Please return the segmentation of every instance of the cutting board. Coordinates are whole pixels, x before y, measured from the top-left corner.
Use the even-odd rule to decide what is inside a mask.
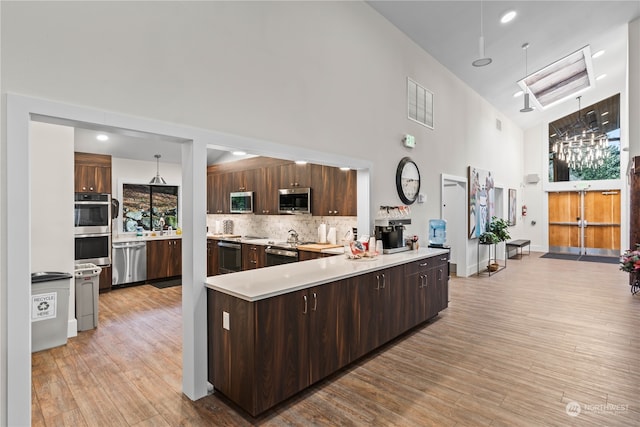
[[[311,244],[298,245],[297,250],[301,250],[315,252],[321,252],[322,250],[342,247],[342,245],[332,244],[328,244],[315,243]]]

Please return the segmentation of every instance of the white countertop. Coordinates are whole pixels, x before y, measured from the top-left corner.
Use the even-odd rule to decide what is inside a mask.
[[[165,240],[170,239],[181,239],[183,235],[176,235],[174,230],[173,234],[168,234],[152,236],[150,235],[136,236],[135,233],[131,234],[114,235],[112,238],[112,243],[132,242],[137,241]]]
[[[425,258],[448,253],[447,249],[421,248],[416,251],[407,251],[394,254],[388,254],[380,255],[374,258],[364,258],[357,260],[350,260],[343,256],[326,257],[297,263],[293,263],[227,274],[208,277],[205,283],[206,287],[239,298],[249,301],[256,301],[323,284],[406,263]]]

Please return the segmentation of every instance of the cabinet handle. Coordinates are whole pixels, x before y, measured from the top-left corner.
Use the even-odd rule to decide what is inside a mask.
[[[439,270],[438,268],[438,280],[442,280],[442,276],[443,270],[441,267]]]
[[[303,314],[307,314],[307,308],[308,302],[307,297],[308,296],[304,295],[303,294],[304,306]]]
[[[95,189],[92,187],[90,187],[90,190],[92,191]]]
[[[426,262],[424,263],[419,264],[420,267],[424,267],[428,265],[427,264]]]
[[[376,278],[377,282],[375,290],[377,290],[377,292],[380,288],[380,282],[379,277],[380,279],[379,275],[376,275]]]
[[[424,283],[423,276],[424,275],[419,275],[420,280],[419,289],[421,289],[422,288]]]
[[[317,309],[317,295],[314,291],[313,295],[314,301],[313,311],[316,311]]]
[[[382,289],[384,289],[386,285],[386,278],[384,273],[381,275],[382,279]]]
[[[444,257],[439,260],[441,261],[447,261],[447,257]]]

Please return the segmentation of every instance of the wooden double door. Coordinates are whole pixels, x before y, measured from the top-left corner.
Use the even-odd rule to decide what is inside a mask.
[[[620,252],[620,214],[621,210],[619,190],[595,191],[583,191],[576,191],[549,193],[548,197],[549,215],[549,251],[557,253],[573,253],[577,254],[618,256]]]

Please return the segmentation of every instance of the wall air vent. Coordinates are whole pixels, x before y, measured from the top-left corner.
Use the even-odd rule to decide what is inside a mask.
[[[433,93],[428,90],[416,82],[409,78],[407,80],[408,118],[429,128],[434,129]]]

